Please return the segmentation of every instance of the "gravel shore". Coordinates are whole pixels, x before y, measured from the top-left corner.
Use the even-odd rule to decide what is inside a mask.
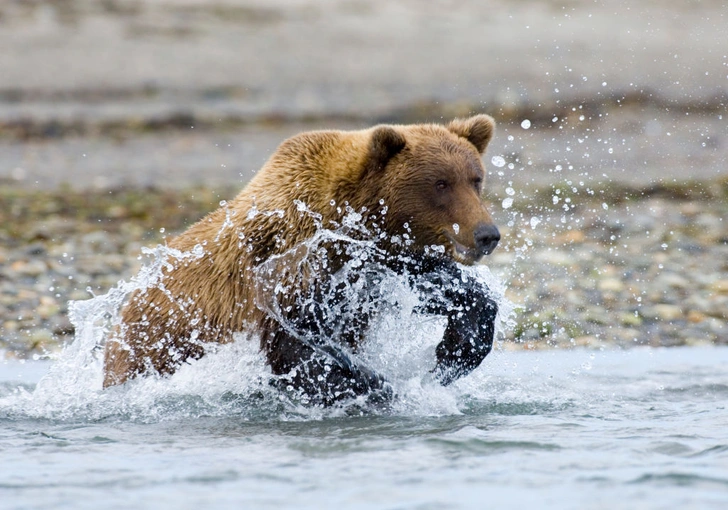
[[[728,202],[728,181],[634,190],[613,189],[611,195],[594,196],[576,184],[570,189],[545,189],[540,196],[551,198],[552,207],[542,208],[531,204],[526,209],[511,213],[504,250],[496,251],[490,264],[500,271],[514,301],[523,305],[516,318],[516,325],[507,337],[529,347],[561,346],[624,347],[636,345],[666,346],[728,343]]]
[[[110,0],[38,0],[0,3],[0,352],[12,357],[46,356],[73,338],[67,303],[101,293],[139,270],[141,249],[178,232],[237,193],[281,141],[294,133],[314,129],[359,129],[380,122],[438,122],[483,111],[498,120],[498,131],[486,157],[489,198],[504,241],[486,262],[507,285],[509,298],[520,304],[504,346],[532,347],[728,344],[728,158],[725,6],[718,0],[687,3],[674,1],[467,2],[260,0]]]
[[[540,347],[728,344],[728,223],[728,180],[647,188],[615,188],[598,194],[575,183],[570,187],[535,189],[511,194],[511,189],[490,197],[504,240],[494,254],[484,261],[507,285],[509,298],[520,306],[505,339],[504,347]],[[141,267],[141,247],[155,245],[216,207],[219,201],[234,196],[235,188],[222,192],[199,188],[182,190],[136,189],[91,193],[66,190],[32,192],[5,187],[0,195],[0,349],[7,357],[47,356],[74,337],[68,317],[68,300],[82,300],[106,291],[122,278],[127,279]]]

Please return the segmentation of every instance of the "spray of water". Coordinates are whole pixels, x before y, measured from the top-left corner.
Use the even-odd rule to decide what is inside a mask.
[[[355,336],[361,340],[358,350],[338,343],[335,347],[355,361],[382,375],[391,385],[397,397],[386,412],[429,415],[459,413],[473,393],[486,391],[482,374],[443,388],[434,378],[435,348],[442,338],[446,325],[445,317],[423,314],[423,292],[409,278],[382,262],[387,255],[371,239],[371,235],[361,223],[361,215],[351,210],[342,223],[331,229],[321,228],[312,238],[280,255],[269,259],[256,268],[257,305],[295,335],[324,354],[337,338]],[[235,342],[210,346],[203,358],[184,364],[172,377],[141,377],[118,387],[102,389],[104,341],[120,321],[120,310],[131,293],[158,285],[165,269],[178,260],[204,257],[204,250],[199,246],[186,254],[162,245],[143,251],[149,261],[134,279],[120,282],[106,294],[72,303],[70,317],[76,329],[75,341],[67,346],[34,391],[18,390],[15,395],[3,398],[2,408],[11,414],[65,420],[123,419],[149,421],[205,416],[238,416],[244,419],[306,419],[379,410],[367,409],[362,397],[325,410],[305,405],[269,384],[274,377],[258,349],[259,339],[255,331],[235,333]],[[495,338],[502,338],[514,307],[504,296],[504,287],[484,265],[460,268],[463,280],[473,280],[488,287],[499,307]],[[303,285],[301,279],[311,279],[325,270],[331,250],[344,250],[346,263],[331,273],[331,284],[326,287]],[[290,318],[282,307],[293,302],[319,320],[318,335],[311,336],[311,327],[302,332],[298,323]],[[285,274],[280,271],[282,262],[296,269]],[[357,319],[366,314],[366,324]],[[488,370],[484,365],[476,373]]]

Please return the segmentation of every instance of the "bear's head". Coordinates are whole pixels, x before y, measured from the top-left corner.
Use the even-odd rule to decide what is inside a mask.
[[[375,181],[375,186],[365,185],[367,189],[376,189],[386,206],[385,229],[390,235],[405,236],[414,250],[423,250],[428,246],[444,246],[448,255],[459,262],[471,264],[494,250],[500,238],[499,232],[481,198],[485,174],[481,158],[494,133],[494,120],[488,115],[479,115],[466,119],[457,119],[444,126],[435,125],[379,126],[372,129],[364,178]]]

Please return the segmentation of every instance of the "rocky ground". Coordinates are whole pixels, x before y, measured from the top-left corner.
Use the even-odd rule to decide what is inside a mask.
[[[508,285],[508,298],[520,305],[505,336],[506,346],[539,347],[727,344],[728,340],[728,194],[728,180],[679,185],[636,189],[612,188],[609,193],[594,193],[580,186],[540,189],[519,193],[511,206],[509,191],[491,199],[505,238],[500,247],[485,263]],[[0,349],[8,356],[41,356],[52,353],[74,337],[68,314],[68,302],[105,292],[122,278],[128,278],[140,268],[140,247],[154,245],[213,208],[226,196],[200,188],[174,191],[154,189],[88,193],[64,191],[30,193],[5,188],[0,197]]]
[[[0,350],[9,356],[45,355],[73,337],[67,302],[103,292],[138,270],[141,246],[154,245],[234,195],[285,137],[308,129],[366,127],[378,122],[440,121],[477,112],[491,113],[499,124],[486,158],[488,198],[505,238],[488,263],[507,285],[509,298],[520,304],[505,345],[539,346],[728,343],[728,129],[728,66],[725,5],[720,1],[594,0],[495,2],[348,0],[11,0],[0,3]]]
[[[539,196],[551,206],[541,207],[538,198],[524,209],[511,213],[504,251],[496,252],[492,265],[502,274],[512,300],[524,307],[516,313],[514,329],[506,336],[528,347],[585,345],[594,347],[643,345],[666,346],[728,343],[728,224],[725,219],[728,212],[728,180],[637,189],[611,188],[610,193],[592,195],[578,186],[543,190]]]

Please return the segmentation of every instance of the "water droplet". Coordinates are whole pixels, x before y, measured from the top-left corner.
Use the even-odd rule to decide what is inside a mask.
[[[521,126],[522,128],[527,130],[528,129],[531,127],[531,121],[527,119],[526,119],[521,122]]]
[[[508,209],[512,206],[513,202],[513,198],[507,197],[509,198],[505,198],[502,202],[502,205],[503,209]]]
[[[506,163],[504,158],[500,156],[493,156],[491,160],[491,163],[495,166],[499,168],[503,167]]]

